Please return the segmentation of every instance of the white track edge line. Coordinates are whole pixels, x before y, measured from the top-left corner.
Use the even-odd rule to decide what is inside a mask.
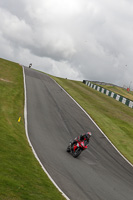
[[[63,196],[67,199],[65,200],[70,200],[58,186],[49,174],[41,162],[36,153],[31,143],[28,133],[28,129],[27,116],[27,101],[26,86],[26,82],[25,77],[24,66],[22,66],[23,70],[23,74],[24,86],[24,97],[25,95],[24,104],[24,116],[25,126],[25,130],[27,138],[27,139],[32,150],[35,157],[38,161],[44,171],[47,175],[48,177],[54,185],[59,191],[62,195]]]
[[[108,141],[115,149],[123,158],[126,162],[127,160],[127,163],[131,165],[132,168],[133,166],[132,162],[131,164],[130,162],[127,158],[123,157],[125,156],[123,155],[122,154],[114,145],[105,134],[100,128],[94,121],[86,111],[82,108],[78,102],[76,102],[76,100],[63,88],[53,79],[50,77],[53,81],[55,81],[56,84],[70,97],[81,109],[90,119],[94,124],[100,131]]]

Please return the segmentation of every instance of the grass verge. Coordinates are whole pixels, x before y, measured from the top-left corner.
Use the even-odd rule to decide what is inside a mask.
[[[132,109],[125,105],[108,96],[105,95],[89,87],[81,82],[64,79],[55,77],[51,76],[78,102],[87,112],[103,131],[112,142],[125,157],[133,164],[133,109]]]
[[[23,113],[24,109],[24,99],[23,80],[23,76],[22,67],[15,63],[2,59],[0,59],[0,200],[43,200],[41,199],[49,200],[53,200],[57,199],[59,200],[63,200],[64,198],[51,182],[47,176],[41,168],[38,162],[35,158],[30,148],[25,134],[24,123],[24,117]],[[18,122],[19,117],[21,117],[21,121]]]

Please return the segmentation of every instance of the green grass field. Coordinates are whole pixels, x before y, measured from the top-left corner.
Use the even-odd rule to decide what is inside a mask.
[[[50,181],[47,176],[41,168],[38,162],[35,158],[30,148],[25,134],[24,123],[24,116],[23,112],[24,110],[24,99],[23,80],[23,76],[22,67],[15,63],[0,59],[0,200],[54,200],[56,199],[63,200],[64,198]],[[21,121],[18,122],[19,117],[21,117]]]
[[[63,200],[64,198],[50,181],[47,176],[41,168],[38,162],[35,158],[27,141],[24,126],[24,101],[23,78],[22,67],[15,63],[1,59],[0,60],[0,173],[0,199],[4,200],[56,200],[54,199]],[[53,77],[81,106],[85,109],[113,143],[132,164],[133,162],[133,110],[125,105],[85,85],[81,82]],[[21,117],[21,121],[18,122],[19,117]]]

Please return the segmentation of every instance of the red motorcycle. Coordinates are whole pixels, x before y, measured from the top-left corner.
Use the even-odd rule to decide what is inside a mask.
[[[77,141],[77,143],[72,144],[71,140],[67,148],[67,152],[71,153],[74,158],[78,157],[81,153],[82,151],[88,148],[88,144],[87,146],[86,141]]]

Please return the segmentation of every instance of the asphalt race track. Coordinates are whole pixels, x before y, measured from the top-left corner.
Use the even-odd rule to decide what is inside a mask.
[[[52,178],[65,194],[72,200],[133,200],[133,167],[128,164],[112,146],[88,117],[66,93],[50,78],[47,75],[25,67],[25,73],[27,93],[27,108],[28,130],[30,140],[40,160]],[[85,151],[77,158],[73,158],[66,150],[69,140],[74,138],[82,133],[88,132],[86,131],[91,131],[93,135],[90,141],[89,148]]]

